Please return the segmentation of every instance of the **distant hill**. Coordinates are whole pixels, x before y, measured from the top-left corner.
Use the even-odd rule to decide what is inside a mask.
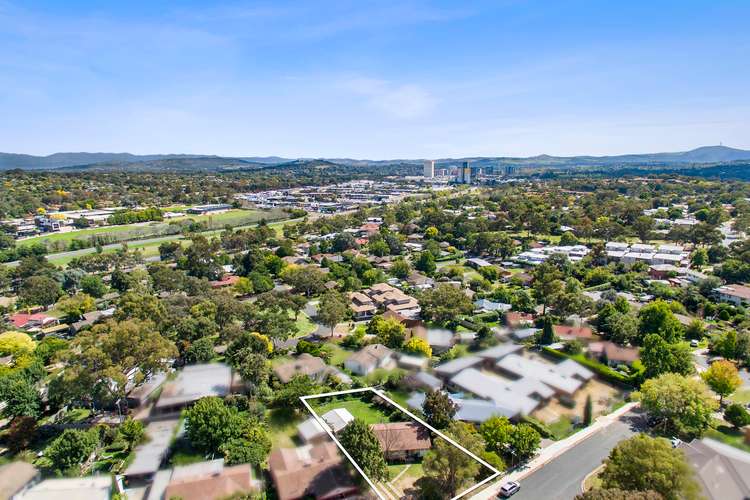
[[[340,165],[351,167],[393,167],[420,164],[422,159],[374,160],[341,158],[313,159],[290,159],[276,156],[262,157],[224,157],[209,155],[184,155],[178,154],[156,155],[135,155],[127,153],[57,153],[47,156],[37,156],[7,153],[0,153],[0,170],[19,169],[30,170],[121,171],[210,171],[268,169],[294,170],[300,168],[322,168]],[[448,158],[435,160],[438,166],[458,165],[463,161],[470,161],[478,167],[513,165],[520,167],[552,168],[561,169],[579,167],[676,166],[725,163],[750,160],[750,151],[721,146],[706,146],[683,152],[670,152],[608,156],[584,156],[562,157],[543,155],[531,157],[482,157]]]

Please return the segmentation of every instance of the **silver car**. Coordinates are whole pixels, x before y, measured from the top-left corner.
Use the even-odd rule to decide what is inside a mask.
[[[502,486],[499,493],[498,498],[506,498],[510,497],[516,493],[520,490],[520,483],[513,481],[509,481]]]

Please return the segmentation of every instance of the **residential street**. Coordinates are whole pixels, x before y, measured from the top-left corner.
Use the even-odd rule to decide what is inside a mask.
[[[640,418],[635,412],[630,412],[611,424],[559,456],[531,475],[521,480],[521,490],[513,496],[513,500],[562,499],[571,499],[581,492],[581,483],[590,472],[600,465],[609,452],[618,442],[631,436],[637,432],[636,426]]]

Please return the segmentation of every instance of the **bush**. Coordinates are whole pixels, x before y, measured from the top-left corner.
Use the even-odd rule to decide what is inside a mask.
[[[724,415],[725,420],[737,428],[740,428],[750,424],[750,414],[741,404],[733,403],[726,408]]]
[[[544,438],[550,438],[554,435],[546,424],[532,417],[528,416],[523,416],[520,421],[529,425],[533,428]]]

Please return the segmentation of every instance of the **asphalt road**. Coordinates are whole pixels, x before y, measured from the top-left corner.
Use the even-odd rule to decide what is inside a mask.
[[[537,500],[541,499],[550,500],[555,499],[568,500],[572,499],[581,492],[581,483],[590,472],[597,468],[608,455],[611,449],[620,441],[628,438],[638,432],[637,427],[641,418],[637,414],[630,412],[597,433],[553,460],[531,475],[521,480],[521,490],[511,498],[515,500]]]

